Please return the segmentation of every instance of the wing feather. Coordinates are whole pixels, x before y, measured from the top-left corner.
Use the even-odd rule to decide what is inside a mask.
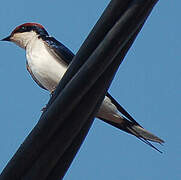
[[[61,61],[62,64],[62,60],[68,65],[70,64],[72,60],[75,55],[65,46],[54,38],[52,37],[47,36],[43,36],[42,39],[44,40],[51,51],[57,58],[57,59]]]

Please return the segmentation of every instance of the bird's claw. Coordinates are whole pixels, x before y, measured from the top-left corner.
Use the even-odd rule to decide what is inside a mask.
[[[47,105],[40,110],[43,112],[45,112],[47,109]]]

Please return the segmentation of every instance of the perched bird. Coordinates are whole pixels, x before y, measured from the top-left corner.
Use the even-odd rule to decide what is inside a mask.
[[[26,23],[17,27],[12,31],[11,35],[1,40],[4,41],[9,41],[13,42],[25,50],[27,59],[26,64],[27,69],[31,76],[38,85],[42,88],[48,90],[51,94],[55,90],[57,86],[67,69],[74,56],[74,54],[66,47],[61,43],[54,38],[50,36],[43,26],[37,23]],[[120,129],[137,137],[154,148],[159,151],[157,148],[152,145],[149,141],[163,143],[164,141],[146,130],[133,119],[108,92],[103,101],[97,114],[97,117],[106,122]]]

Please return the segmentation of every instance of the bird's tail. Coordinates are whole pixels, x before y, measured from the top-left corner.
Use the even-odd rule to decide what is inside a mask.
[[[113,121],[108,121],[104,119],[101,119],[105,122],[113,126],[130,134],[135,136],[142,141],[158,151],[161,152],[161,151],[157,149],[154,145],[153,145],[148,141],[156,142],[161,144],[165,142],[164,141],[158,137],[148,131],[138,124],[134,124],[136,123],[130,121],[123,117],[120,119],[120,123],[112,122]]]
[[[118,122],[112,121],[110,121],[103,119],[102,120],[111,125],[117,128],[135,136],[142,141],[158,151],[161,152],[161,151],[157,149],[154,145],[153,145],[148,141],[156,142],[161,144],[165,142],[164,141],[158,137],[151,133],[145,129],[136,121],[134,119],[118,102],[117,102],[108,92],[107,95],[111,100],[112,103],[117,107],[118,111],[124,115],[126,117],[120,116],[120,120],[116,121]]]

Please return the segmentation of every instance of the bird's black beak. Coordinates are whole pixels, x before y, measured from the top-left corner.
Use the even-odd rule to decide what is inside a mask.
[[[0,41],[11,41],[10,37],[11,39],[11,36],[9,36],[5,38]]]

